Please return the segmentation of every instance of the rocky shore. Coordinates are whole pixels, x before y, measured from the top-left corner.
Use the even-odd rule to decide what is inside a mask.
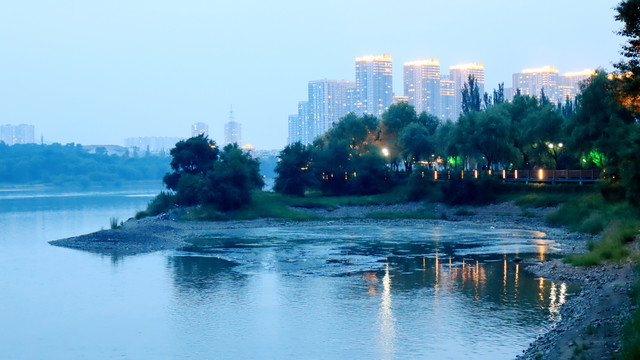
[[[51,241],[52,245],[82,250],[112,256],[125,256],[157,251],[183,248],[188,245],[187,239],[205,236],[213,230],[254,227],[279,226],[301,227],[322,224],[332,224],[341,225],[371,223],[397,225],[449,222],[453,225],[472,225],[542,231],[563,245],[561,253],[577,253],[586,251],[586,244],[591,237],[585,234],[569,233],[566,229],[551,227],[545,224],[544,215],[553,209],[532,209],[525,212],[513,203],[504,203],[472,208],[450,207],[440,204],[431,205],[428,209],[423,203],[407,203],[405,204],[340,207],[334,210],[318,209],[296,209],[314,214],[323,220],[303,222],[288,222],[270,219],[218,222],[188,222],[174,221],[174,215],[163,215],[139,220],[129,219],[120,229],[99,231],[94,233],[66,239]],[[545,279],[576,282],[582,285],[582,293],[570,299],[561,309],[561,320],[547,333],[541,336],[519,355],[517,359],[569,359],[578,358],[608,359],[615,358],[620,349],[622,326],[631,312],[628,293],[634,280],[631,264],[579,268],[564,264],[560,260],[526,263],[526,269]],[[409,220],[405,219],[379,220],[367,218],[368,214],[375,212],[411,212],[428,211],[445,220]]]

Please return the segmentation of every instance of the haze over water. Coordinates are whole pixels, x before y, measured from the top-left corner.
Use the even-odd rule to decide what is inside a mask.
[[[200,247],[120,258],[99,255],[50,246],[47,241],[106,228],[112,215],[124,219],[143,207],[157,189],[128,188],[85,192],[0,191],[0,239],[2,271],[0,301],[0,351],[6,359],[122,358],[127,359],[191,358],[254,359],[346,358],[363,359],[446,358],[511,359],[557,319],[559,306],[576,290],[572,285],[535,278],[508,260],[517,251],[521,256],[548,257],[558,245],[540,233],[486,228],[472,228],[444,222],[433,226],[333,225],[247,229],[213,233],[197,242]]]

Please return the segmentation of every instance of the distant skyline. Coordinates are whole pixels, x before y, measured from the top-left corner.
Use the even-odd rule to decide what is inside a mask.
[[[199,0],[172,1],[164,0],[96,0],[88,1],[0,1],[0,123],[26,123],[35,125],[37,139],[43,134],[45,142],[96,144],[122,144],[127,137],[154,136],[189,136],[191,124],[201,122],[208,124],[212,139],[222,144],[230,105],[234,106],[235,119],[242,124],[242,140],[260,149],[278,149],[286,144],[288,115],[294,113],[299,100],[307,98],[308,82],[321,79],[355,80],[354,59],[365,55],[389,53],[393,60],[393,88],[395,95],[403,95],[402,63],[425,58],[438,58],[443,69],[459,63],[482,62],[485,67],[485,90],[490,91],[502,82],[511,87],[512,73],[551,64],[562,73],[600,67],[610,70],[621,57],[619,51],[624,39],[614,33],[622,26],[614,20],[616,0],[583,1],[571,0],[558,1],[540,0],[536,4],[501,0],[428,2],[412,1],[396,4],[375,0],[306,2],[296,1],[257,2],[247,1],[218,3]]]

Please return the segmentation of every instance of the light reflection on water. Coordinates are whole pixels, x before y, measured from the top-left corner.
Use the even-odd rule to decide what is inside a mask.
[[[15,192],[0,200],[0,239],[2,268],[0,302],[0,351],[5,358],[28,359],[32,358],[151,359],[163,358],[280,359],[322,358],[384,359],[435,358],[511,359],[559,317],[559,308],[577,288],[568,284],[536,278],[511,261],[515,253],[524,258],[548,259],[559,246],[543,233],[508,229],[494,229],[450,223],[420,223],[414,226],[355,225],[299,226],[239,230],[229,233],[212,232],[210,246],[129,257],[105,257],[47,245],[48,240],[107,228],[109,217],[126,218],[145,206],[148,189],[136,191],[95,192],[66,196],[30,193],[23,197]]]

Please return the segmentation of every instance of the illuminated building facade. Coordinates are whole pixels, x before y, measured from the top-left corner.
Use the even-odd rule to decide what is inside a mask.
[[[380,116],[392,105],[393,101],[392,66],[392,59],[390,54],[381,54],[356,58],[355,62],[356,68],[355,98],[353,111],[358,115],[369,114]]]
[[[558,89],[558,101],[563,102],[568,98],[570,101],[574,101],[576,97],[581,91],[581,87],[587,80],[596,75],[595,70],[591,69],[587,69],[577,72],[569,72],[564,74],[559,78]]]
[[[440,83],[441,79],[440,72],[440,64],[438,59],[427,59],[403,63],[404,79],[404,95],[408,97],[408,103],[413,106],[417,114],[426,112],[436,116],[440,116]]]
[[[350,97],[353,92],[354,86],[353,82],[341,80],[324,80],[310,81],[308,85],[308,98],[310,129],[312,139],[323,134],[350,111],[351,101]]]
[[[441,79],[440,84],[440,112],[438,116],[442,120],[457,120],[459,113],[456,108],[455,98],[455,82],[447,77]]]
[[[557,102],[559,98],[558,85],[558,71],[552,66],[543,66],[545,67],[530,69],[525,69],[520,73],[513,74],[513,88],[515,94],[519,90],[521,95],[525,95],[534,96],[540,99],[543,89],[546,97],[552,102]]]
[[[191,131],[191,137],[195,137],[202,134],[203,135],[208,136],[209,132],[208,125],[204,123],[200,122],[192,124]]]
[[[461,64],[450,67],[450,80],[454,82],[455,108],[455,116],[451,119],[457,119],[458,115],[462,112],[462,96],[461,92],[465,84],[468,84],[469,76],[473,76],[478,86],[481,98],[485,92],[484,88],[485,82],[485,70],[482,63],[469,63],[467,64]]]

